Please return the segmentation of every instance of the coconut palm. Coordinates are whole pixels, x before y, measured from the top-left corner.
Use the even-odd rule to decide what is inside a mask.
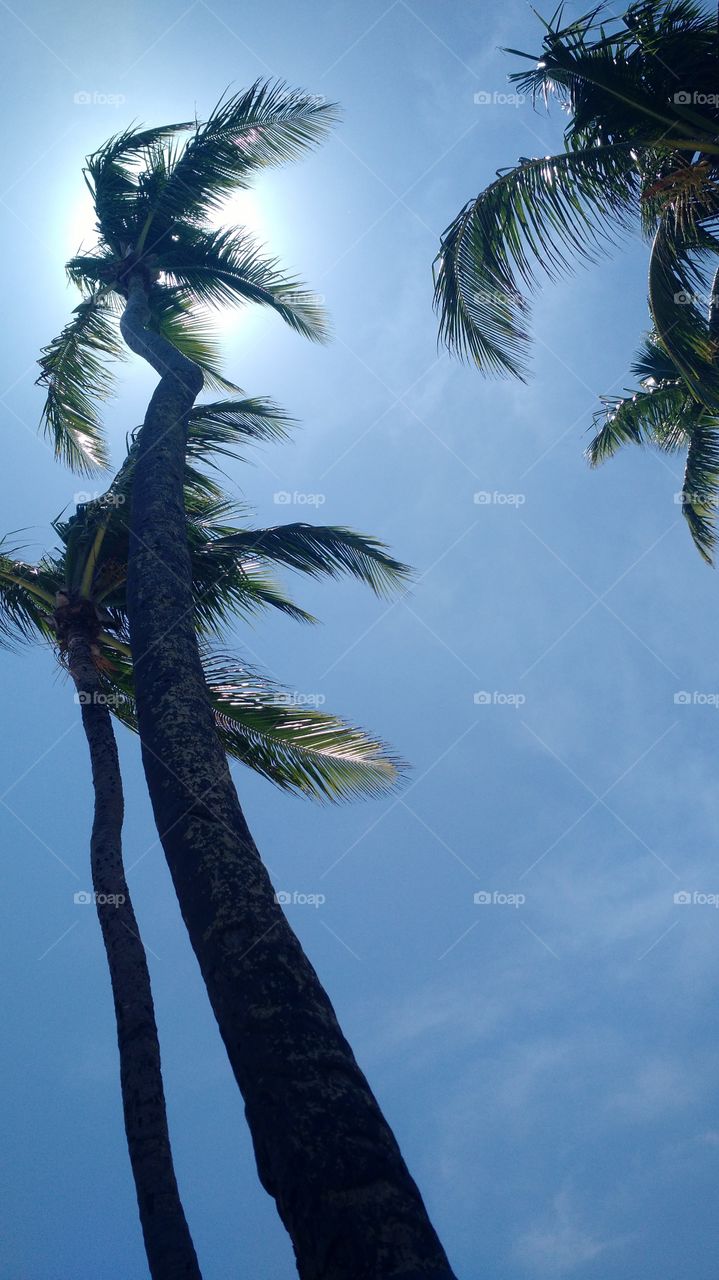
[[[81,504],[70,520],[54,522],[61,549],[32,566],[0,546],[0,642],[46,640],[73,680],[90,751],[95,799],[90,859],[95,899],[108,961],[116,1015],[125,1124],[150,1272],[161,1280],[200,1276],[174,1173],[165,1106],[159,1045],[147,962],[124,873],[122,854],[123,791],[111,715],[135,729],[133,670],[125,607],[128,538],[125,505],[130,497],[135,445],[109,491],[96,501]],[[294,525],[267,530],[240,529],[224,522],[231,511],[214,480],[195,465],[211,447],[225,453],[234,452],[239,438],[279,435],[286,420],[268,401],[209,404],[193,412],[184,485],[193,558],[197,624],[204,637],[218,632],[231,616],[275,607],[301,620],[313,620],[281,591],[266,569],[271,561],[313,574],[347,572],[381,592],[402,581],[407,571],[378,542],[345,529]],[[377,740],[323,712],[300,708],[279,686],[237,660],[206,650],[202,656],[217,723],[226,752],[283,788],[321,798],[337,799],[383,791],[397,778],[397,762]]]
[[[282,911],[241,810],[207,684],[195,625],[196,591],[182,495],[189,414],[202,387],[221,380],[204,307],[251,301],[270,307],[300,334],[318,340],[326,333],[316,300],[239,230],[212,230],[209,220],[230,193],[247,185],[260,167],[293,157],[318,140],[334,117],[334,109],[322,100],[275,85],[259,84],[222,101],[205,123],[125,132],[88,159],[86,176],[94,197],[99,239],[95,250],[68,263],[68,273],[84,296],[67,330],[43,352],[41,378],[48,391],[45,421],[60,454],[81,467],[101,464],[103,443],[96,405],[109,392],[106,358],[120,353],[116,321],[126,345],[160,375],[139,436],[134,464],[126,604],[143,761],[156,823],[185,921],[245,1106],[261,1181],[273,1197],[292,1241],[303,1280],[360,1280],[397,1274],[450,1278],[450,1266],[389,1127],[340,1029],[331,1003]],[[301,556],[313,558],[306,541]]]
[[[535,65],[509,78],[536,103],[556,98],[569,116],[562,153],[519,160],[462,209],[444,234],[435,264],[435,300],[440,318],[440,336],[452,351],[475,362],[483,372],[525,377],[528,342],[529,295],[542,271],[552,279],[581,261],[595,261],[628,231],[640,228],[651,241],[649,260],[649,302],[655,339],[677,368],[693,396],[711,412],[719,409],[719,378],[715,336],[709,332],[706,307],[719,245],[719,99],[716,93],[719,67],[716,14],[689,0],[640,0],[616,19],[600,7],[565,26],[561,7],[548,22],[540,55],[517,54]]]
[[[653,447],[668,454],[687,454],[681,493],[677,495],[695,545],[707,563],[713,564],[717,536],[716,522],[719,503],[719,419],[691,393],[676,366],[657,340],[656,335],[652,334],[647,337],[632,366],[632,372],[639,381],[639,386],[620,397],[605,397],[595,416],[596,432],[585,454],[591,466],[596,467],[617,453],[619,449],[628,444]]]

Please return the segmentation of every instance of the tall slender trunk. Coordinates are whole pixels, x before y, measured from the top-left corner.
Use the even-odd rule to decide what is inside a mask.
[[[273,888],[244,819],[214,723],[197,646],[182,489],[187,417],[202,384],[201,372],[164,340],[144,329],[148,314],[143,281],[135,276],[121,325],[126,343],[161,375],[143,425],[133,482],[128,597],[137,704],[144,765],[156,821],[181,908],[238,1085],[242,1091],[260,1177],[292,1239],[301,1280],[452,1280],[453,1273],[395,1140],[339,1026],[329,999],[276,901]]]
[[[117,748],[109,710],[103,699],[86,629],[70,627],[67,641],[69,669],[79,694],[83,724],[90,752],[95,802],[91,844],[91,867],[97,910],[110,972],[117,1027],[124,1122],[146,1251],[152,1280],[202,1280],[175,1177],[167,1123],[158,1036],[148,967],[124,873],[121,840],[124,806]]]

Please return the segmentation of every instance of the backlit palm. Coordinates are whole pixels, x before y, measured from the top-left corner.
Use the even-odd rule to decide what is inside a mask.
[[[259,81],[249,89],[221,101],[204,124],[190,122],[144,130],[129,130],[111,139],[87,160],[86,178],[96,209],[98,243],[91,253],[74,257],[67,265],[68,278],[84,295],[63,332],[42,351],[40,383],[48,389],[43,421],[58,456],[78,471],[92,473],[108,464],[99,409],[112,390],[111,360],[125,355],[118,327],[130,275],[143,274],[148,288],[152,327],[203,369],[208,387],[236,389],[222,378],[207,308],[250,300],[273,308],[294,330],[319,341],[326,335],[323,314],[314,296],[270,259],[244,230],[217,231],[208,222],[232,191],[248,187],[259,168],[293,158],[319,140],[335,118],[335,108],[316,97]]]
[[[719,250],[719,110],[716,93],[719,74],[716,15],[687,0],[653,0],[631,6],[621,19],[597,10],[563,28],[560,9],[547,25],[542,51],[533,68],[509,77],[534,100],[556,97],[569,114],[564,151],[554,156],[520,160],[463,209],[444,234],[434,271],[441,336],[453,352],[475,361],[484,372],[525,376],[528,341],[529,294],[540,270],[555,278],[579,259],[594,261],[628,230],[639,226],[652,240],[649,274],[649,300],[656,337],[697,399],[710,409],[719,409],[719,373],[715,363],[716,345],[707,323],[706,302],[712,291],[711,270]]]
[[[277,582],[271,569],[278,563],[313,576],[350,574],[381,595],[401,586],[409,572],[376,540],[339,527],[293,524],[261,530],[237,527],[238,510],[228,503],[214,480],[198,464],[211,462],[211,453],[232,452],[246,439],[267,437],[282,432],[288,419],[267,400],[221,401],[193,409],[189,426],[185,490],[189,547],[192,558],[196,624],[203,643],[203,660],[218,726],[227,753],[285,789],[329,800],[380,793],[397,780],[397,761],[380,741],[322,711],[309,709],[264,675],[210,648],[234,617],[250,618],[270,607],[303,622],[315,620],[291,600]],[[121,720],[135,729],[133,669],[125,604],[129,532],[127,520],[136,446],[104,497],[80,506],[69,520],[55,522],[60,549],[33,566],[6,552],[0,559],[0,626],[6,637],[41,637],[56,645],[63,660],[62,635],[53,616],[59,601],[87,616],[107,706]]]

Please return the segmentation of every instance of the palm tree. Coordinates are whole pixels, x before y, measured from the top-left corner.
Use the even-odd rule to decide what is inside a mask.
[[[0,548],[0,642],[45,640],[73,680],[90,751],[95,799],[90,859],[95,899],[108,961],[116,1015],[125,1126],[150,1272],[161,1280],[184,1280],[201,1276],[176,1184],[167,1124],[158,1036],[147,962],[124,873],[122,854],[123,791],[111,716],[136,729],[132,664],[125,605],[128,540],[125,505],[130,495],[136,445],[107,493],[93,503],[81,504],[71,519],[54,523],[62,547],[35,566]],[[287,420],[269,401],[211,403],[193,411],[185,479],[198,626],[203,636],[218,632],[230,616],[275,607],[303,621],[314,621],[279,589],[267,571],[267,562],[279,562],[313,574],[348,572],[380,592],[402,582],[407,572],[377,541],[340,528],[297,525],[254,531],[216,522],[231,511],[214,481],[195,464],[210,461],[207,449],[233,454],[242,438],[264,438],[282,433]],[[236,660],[205,650],[203,660],[216,719],[226,751],[283,788],[316,797],[334,799],[381,792],[397,779],[398,763],[379,741],[323,712],[297,708],[280,687]]]
[[[194,468],[195,459],[236,446],[236,431],[268,435],[282,426],[273,407],[223,402],[192,409],[180,458],[185,510],[179,543],[189,549],[189,613],[205,639],[232,614],[271,605],[300,618],[308,618],[267,579],[266,564],[272,561],[312,574],[349,572],[380,593],[400,583],[407,572],[377,542],[343,529],[294,525],[257,532],[227,527],[228,510],[214,484]],[[376,1135],[362,1133],[362,1115],[352,1116],[346,1109],[358,1092],[371,1116],[379,1111],[336,1024],[323,1027],[317,1023],[316,1004],[305,997],[284,1012],[303,1030],[263,1051],[281,1088],[288,1062],[304,1052],[312,1066],[314,1090],[301,1097],[308,1071],[295,1067],[294,1097],[284,1102],[284,1116],[295,1108],[290,1157],[297,1149],[297,1122],[319,1129],[316,1067],[327,1072],[321,1091],[329,1107],[319,1169],[312,1179],[323,1189],[335,1188],[336,1204],[328,1223],[305,1221],[317,1240],[331,1241],[341,1220],[354,1221],[358,1252],[372,1259],[372,1270],[356,1270],[348,1252],[353,1233],[345,1229],[338,1271],[327,1270],[335,1264],[316,1250],[312,1271],[302,1262],[302,1274],[376,1274],[383,1249],[389,1264],[403,1246],[396,1236],[399,1215],[392,1205],[398,1190],[380,1182],[373,1194],[387,1206],[387,1224],[376,1228],[376,1239],[363,1244],[360,1231],[372,1218],[348,1201],[347,1171],[353,1177],[360,1202],[372,1166],[379,1181],[396,1165],[409,1183],[415,1214],[425,1212],[385,1123],[380,1133],[386,1150],[371,1151]],[[331,798],[384,788],[396,777],[396,764],[379,743],[321,713],[295,710],[270,683],[218,656],[203,654],[202,699],[220,733],[222,747],[284,787]],[[134,725],[134,694],[142,662],[133,671],[128,646],[124,567],[129,551],[124,511],[130,483],[135,501],[141,470],[142,430],[107,500],[81,512],[60,531],[66,539],[101,531],[102,566],[96,570],[101,608],[110,612],[115,628],[106,625],[96,639],[101,654],[107,650],[98,675],[113,712]],[[268,972],[255,992],[243,992],[243,1002],[257,1000],[256,1024],[263,1018],[276,1022],[283,974]],[[256,1087],[245,1086],[256,1111],[272,1116],[273,1093],[279,1085],[260,1070]],[[313,981],[324,1001],[323,1015],[334,1020],[330,1005],[272,897],[271,906],[302,960],[300,979]],[[225,906],[224,928],[238,915],[237,898],[246,917],[239,922],[247,931],[245,897],[259,877],[252,867],[254,884],[249,877]],[[258,1070],[258,1025],[251,1046],[240,1044],[245,1072]],[[178,818],[186,822],[185,809],[197,794],[192,783]],[[70,417],[71,429],[56,438],[83,441]],[[286,1181],[298,1179],[299,1190],[305,1171],[286,1169]],[[247,1108],[256,1143],[261,1129]],[[56,374],[51,380],[50,400],[60,384]],[[258,1151],[258,1163],[266,1176],[267,1164]],[[425,1270],[426,1275],[452,1274],[446,1270]],[[308,1011],[315,1022],[300,1026]]]
[[[716,523],[719,504],[719,434],[717,417],[694,397],[673,361],[659,343],[655,334],[649,334],[632,365],[632,372],[639,380],[639,388],[620,397],[605,397],[595,416],[596,432],[586,452],[590,466],[596,467],[617,453],[619,449],[628,444],[653,447],[668,454],[687,453],[680,500],[682,511],[697,549],[707,563],[713,564],[717,535]]]
[[[435,301],[440,317],[440,338],[459,356],[473,360],[484,373],[525,377],[530,292],[536,285],[540,270],[552,278],[570,269],[576,260],[593,262],[636,226],[651,240],[649,263],[649,303],[656,342],[681,375],[695,400],[711,412],[719,411],[719,368],[715,333],[710,332],[706,304],[712,290],[711,267],[719,250],[719,100],[716,93],[719,71],[717,15],[690,0],[641,0],[616,19],[601,7],[563,27],[561,7],[548,23],[540,55],[517,54],[535,65],[510,77],[534,102],[555,97],[569,114],[564,151],[552,156],[520,159],[462,209],[444,234],[435,264]]]

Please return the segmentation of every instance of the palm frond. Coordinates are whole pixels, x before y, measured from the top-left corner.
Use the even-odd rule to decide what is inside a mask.
[[[717,509],[719,505],[719,423],[707,416],[690,433],[682,492],[682,512],[688,524],[693,540],[704,560],[709,564],[713,564],[717,537]]]
[[[614,141],[618,137],[651,140],[669,147],[684,146],[690,151],[701,150],[701,142],[712,148],[716,137],[715,111],[686,104],[675,95],[685,73],[694,90],[710,88],[715,84],[717,66],[716,21],[686,0],[646,0],[629,6],[622,15],[615,16],[602,4],[562,26],[565,11],[561,5],[546,26],[542,53],[531,57],[532,67],[509,76],[521,91],[546,102],[551,94],[565,105],[571,117],[566,136],[574,140]]]
[[[379,739],[325,712],[302,705],[302,698],[288,693],[266,678],[221,655],[211,655],[204,660],[205,673],[223,742],[228,753],[284,789],[323,800],[341,801],[366,796],[382,796],[396,783],[404,766]]]
[[[330,714],[307,706],[301,695],[290,693],[252,668],[227,655],[205,652],[202,659],[209,693],[222,743],[227,754],[284,790],[323,801],[340,801],[384,795],[400,781],[406,766],[381,740]],[[111,712],[136,733],[137,725],[131,660],[117,653],[101,678]]]
[[[124,358],[124,349],[118,337],[113,313],[104,298],[93,296],[75,308],[72,319],[55,339],[42,350],[39,362],[41,373],[36,382],[48,390],[41,421],[45,432],[53,442],[55,455],[77,472],[92,474],[109,465],[97,403],[107,399],[113,390],[113,379],[106,366],[107,357],[119,359]]]
[[[187,448],[187,457],[212,465],[212,455],[240,457],[239,448],[245,443],[258,441],[275,442],[286,438],[295,421],[269,398],[255,397],[240,399],[228,399],[195,405],[189,416]]]
[[[623,397],[602,397],[602,407],[595,416],[596,433],[585,452],[591,467],[596,467],[611,457],[623,446],[629,443],[640,445],[652,444],[670,452],[687,445],[688,408],[692,402],[682,381],[669,382],[643,388]]]
[[[214,391],[235,392],[240,389],[224,377],[220,369],[221,355],[220,345],[207,321],[196,314],[180,290],[156,287],[150,291],[149,303],[151,316],[149,327],[159,333],[175,346],[182,354],[199,366],[203,373],[206,387]]]
[[[327,322],[321,305],[316,296],[280,268],[277,260],[265,257],[253,238],[244,232],[191,230],[185,228],[176,240],[162,247],[157,253],[159,267],[175,285],[197,302],[214,307],[245,301],[252,301],[272,308],[291,327],[304,336],[322,342],[327,338]]]
[[[249,89],[221,100],[205,123],[198,125],[194,135],[164,169],[150,204],[151,225],[143,248],[155,249],[167,226],[175,221],[204,221],[234,191],[247,187],[257,169],[293,159],[320,141],[337,118],[337,107],[313,95],[289,88],[282,83],[257,80]]]
[[[551,278],[572,270],[573,258],[595,261],[630,223],[638,187],[637,169],[628,144],[594,147],[536,159],[528,159],[501,176],[462,210],[444,234],[435,264],[435,306],[440,316],[439,338],[460,357],[473,360],[484,372],[525,377],[529,301],[521,289],[535,289],[539,269]]]
[[[244,530],[218,540],[213,547],[213,552],[230,548],[241,557],[249,556],[284,564],[293,569],[314,576],[348,574],[365,583],[378,595],[385,596],[405,586],[411,575],[410,568],[393,558],[382,541],[339,526],[318,526],[302,523],[296,523],[258,530]]]
[[[710,411],[719,410],[719,369],[717,362],[718,345],[710,333],[708,313],[712,284],[705,263],[714,260],[719,252],[719,241],[708,229],[702,228],[688,240],[663,222],[657,230],[652,247],[649,270],[649,306],[657,338],[695,398],[706,405]]]
[[[312,624],[318,620],[295,603],[283,590],[261,560],[247,557],[240,560],[234,552],[216,549],[214,540],[198,542],[193,538],[193,525],[189,523],[189,537],[193,574],[193,591],[198,629],[202,635],[221,635],[238,617],[249,621],[266,609],[275,609],[295,621]]]
[[[680,376],[679,369],[659,341],[656,332],[650,332],[644,339],[630,367],[631,373],[642,383],[658,384],[676,381]]]
[[[132,166],[143,153],[146,158],[164,143],[170,143],[177,134],[193,127],[191,122],[186,122],[148,129],[128,129],[110,138],[103,146],[86,158],[85,179],[94,201],[99,232],[114,254],[120,258],[136,238],[138,217],[138,198],[142,191],[139,176]]]
[[[61,581],[53,580],[43,565],[33,566],[6,553],[4,547],[0,545],[0,644],[7,649],[14,649],[18,644],[40,639],[53,640],[53,635],[50,620],[54,605],[54,595],[61,585]]]

